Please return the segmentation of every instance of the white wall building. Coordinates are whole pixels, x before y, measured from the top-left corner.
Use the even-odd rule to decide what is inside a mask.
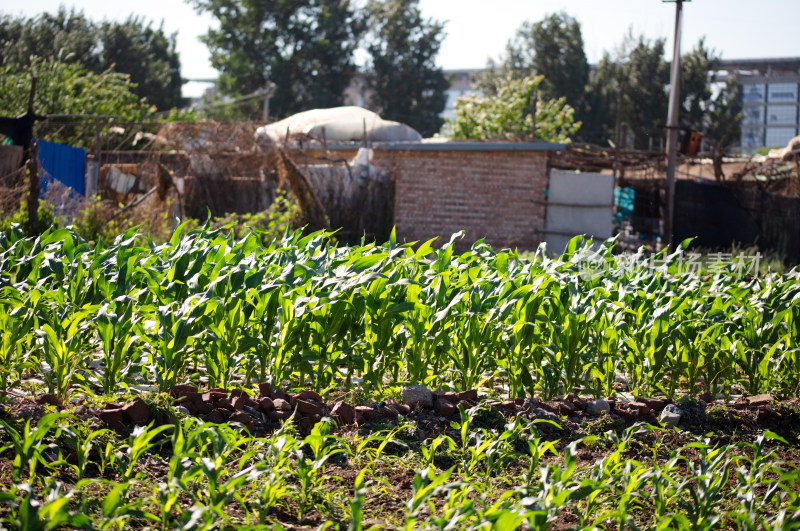
[[[743,107],[743,115],[740,146],[743,154],[752,154],[759,148],[785,147],[791,139],[800,133],[800,58],[766,58],[764,59],[732,60],[722,61],[721,67],[730,75],[735,75],[739,86]]]
[[[446,90],[447,100],[445,108],[441,115],[444,119],[453,119],[455,116],[454,108],[458,98],[468,96],[483,96],[481,92],[472,89],[472,85],[475,75],[483,71],[482,69],[465,69],[463,70],[445,70],[444,72],[446,77],[451,80],[451,86]]]

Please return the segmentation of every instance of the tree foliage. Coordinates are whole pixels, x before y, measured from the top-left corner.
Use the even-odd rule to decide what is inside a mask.
[[[725,180],[722,165],[722,157],[729,148],[740,140],[742,113],[742,105],[735,77],[731,77],[725,83],[717,80],[716,71],[720,63],[720,58],[714,51],[707,48],[702,38],[694,49],[682,56],[681,63],[682,76],[681,81],[681,125],[704,133],[706,143],[711,150],[716,180]]]
[[[552,14],[534,23],[527,21],[518,29],[513,39],[508,42],[505,56],[497,63],[491,59],[484,74],[479,79],[475,87],[489,95],[496,94],[507,78],[518,79],[534,74],[545,76],[539,89],[544,98],[566,98],[567,103],[577,109],[583,101],[585,88],[589,78],[589,66],[585,53],[580,24],[565,12]]]
[[[163,24],[156,29],[139,17],[131,16],[124,23],[104,22],[99,26],[101,44],[100,55],[100,68],[111,68],[116,71],[128,74],[135,85],[134,93],[145,98],[160,111],[185,105],[181,93],[182,84],[180,59],[176,50],[175,35],[167,37],[163,30]]]
[[[577,132],[581,124],[575,121],[574,110],[563,98],[537,100],[535,125],[531,112],[533,99],[546,78],[542,76],[529,76],[521,79],[509,79],[498,87],[498,95],[481,97],[469,96],[458,100],[455,109],[455,119],[447,123],[453,139],[522,141],[533,139],[554,142],[569,142],[571,137]]]
[[[370,85],[374,93],[369,105],[385,118],[406,123],[416,129],[424,136],[429,136],[439,131],[444,121],[440,116],[446,104],[446,91],[450,83],[435,62],[444,35],[442,23],[422,18],[418,0],[371,0],[367,7],[370,17],[370,40],[367,47],[370,58],[371,81]]]
[[[89,70],[82,64],[75,62],[63,62],[55,58],[45,59],[33,57],[28,71],[21,71],[14,65],[6,64],[0,67],[0,116],[17,116],[27,109],[32,74],[37,75],[37,88],[34,103],[34,111],[39,115],[58,114],[84,114],[117,115],[120,122],[139,121],[152,116],[154,109],[132,92],[133,87],[127,75],[111,71],[98,74]],[[95,129],[66,126],[44,135],[43,139],[84,147],[93,146]]]
[[[702,38],[693,50],[682,56],[681,63],[682,76],[681,83],[682,108],[681,113],[681,124],[690,128],[704,133],[706,142],[711,148],[715,164],[715,177],[722,180],[721,157],[731,146],[740,140],[742,113],[742,104],[738,94],[736,79],[732,77],[725,82],[718,81],[716,74],[721,59],[714,51],[707,48]]]
[[[711,82],[713,78],[713,72],[719,63],[719,59],[705,45],[704,39],[701,38],[695,48],[681,57],[681,98],[682,102],[681,109],[681,124],[698,131],[703,131],[707,117],[706,112],[712,98]]]
[[[270,101],[270,115],[280,118],[303,110],[341,105],[344,91],[356,71],[353,56],[360,38],[365,30],[365,22],[350,0],[251,0],[240,2],[225,0],[187,0],[197,11],[210,13],[218,23],[218,28],[211,28],[202,38],[211,52],[211,63],[220,72],[218,87],[224,97],[241,98],[263,90],[268,80],[276,85]],[[242,117],[256,118],[261,116],[262,99],[249,99],[249,104],[238,107]]]
[[[731,77],[712,99],[706,112],[708,117],[705,129],[705,133],[712,147],[715,177],[718,180],[724,180],[725,176],[722,169],[722,158],[725,152],[733,145],[740,141],[741,133],[741,124],[743,116],[742,101],[738,93],[738,85],[735,77]]]
[[[82,12],[68,11],[63,7],[55,14],[45,13],[32,18],[17,18],[7,15],[0,16],[0,64],[14,68],[18,71],[28,70],[31,66],[33,57],[48,58],[60,57],[65,61],[77,64],[96,74],[102,74],[109,70],[129,75],[134,85],[130,87],[138,97],[145,98],[160,111],[182,106],[181,89],[180,61],[176,48],[176,35],[166,36],[162,25],[157,29],[140,17],[131,16],[124,22],[105,21],[98,23],[87,19]]]
[[[630,33],[615,54],[605,53],[589,83],[588,92],[597,96],[595,102],[599,105],[606,105],[607,109],[594,108],[595,116],[604,121],[592,122],[588,124],[591,129],[604,132],[608,138],[613,138],[617,111],[619,107],[621,121],[627,125],[632,147],[639,149],[657,148],[665,137],[665,130],[661,127],[666,121],[668,103],[669,65],[664,60],[664,39],[658,39],[651,41],[642,36],[634,38]],[[620,90],[622,95],[620,102]]]
[[[617,109],[620,103],[620,121],[628,127],[628,139],[622,141],[640,149],[657,149],[665,142],[666,130],[660,126],[666,123],[669,93],[669,64],[664,57],[664,40],[649,41],[643,37],[635,38],[629,34],[615,54],[605,53],[588,85],[585,110],[582,116],[585,121],[584,128],[598,132],[596,143],[606,143],[602,139],[615,139],[615,128]],[[741,108],[735,82],[719,83],[714,75],[721,59],[701,41],[681,58],[681,106],[679,118],[679,126],[703,132],[712,150],[726,150],[738,140],[740,132]]]

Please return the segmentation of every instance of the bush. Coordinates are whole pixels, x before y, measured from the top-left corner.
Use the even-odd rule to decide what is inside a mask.
[[[580,127],[580,122],[575,122],[573,108],[567,104],[565,98],[537,101],[535,125],[531,112],[533,98],[544,78],[540,76],[531,76],[518,80],[508,79],[499,89],[496,97],[479,97],[471,96],[458,99],[455,108],[455,119],[446,121],[445,129],[450,131],[450,136],[457,139],[522,141],[532,139],[561,143],[569,142],[571,137]]]
[[[21,201],[19,209],[15,212],[0,212],[0,232],[4,239],[10,238],[14,232],[19,237],[26,237],[37,236],[48,229],[57,229],[59,225],[57,220],[53,214],[52,205],[44,201],[40,201],[38,211],[38,230],[34,233],[30,231],[27,201]]]
[[[165,203],[152,199],[117,216],[120,206],[98,197],[63,199],[57,183],[49,188],[45,200],[40,201],[39,214],[39,229],[36,235],[29,232],[27,204],[24,200],[16,212],[0,212],[0,233],[5,239],[35,236],[50,228],[72,225],[76,233],[84,240],[110,242],[131,228],[136,228],[139,233],[157,243],[168,242],[180,220],[171,218],[170,213],[177,210],[169,197]],[[252,232],[257,232],[265,244],[283,237],[287,230],[291,231],[299,228],[299,207],[284,193],[280,192],[273,203],[266,211],[253,214],[230,214],[212,219],[208,224],[211,229],[226,229],[232,231],[235,238],[239,239]],[[188,219],[184,230],[195,230],[204,224],[200,220]]]
[[[136,87],[127,75],[110,70],[100,73],[91,72],[84,65],[70,61],[70,57],[44,59],[33,56],[29,69],[22,70],[11,64],[3,64],[0,68],[0,115],[15,116],[22,114],[27,108],[32,74],[37,76],[34,110],[39,115],[74,115],[63,118],[50,118],[49,122],[74,122],[79,115],[105,115],[114,117],[105,120],[123,122],[141,122],[157,120],[156,108],[133,92]],[[95,128],[70,125],[60,125],[56,127],[41,128],[37,134],[44,140],[90,149],[95,145]],[[172,109],[167,116],[153,123],[197,121],[196,111]],[[120,145],[121,149],[142,149],[133,144],[133,135]],[[104,126],[101,131],[102,137],[111,134],[110,126]]]
[[[213,218],[211,228],[226,228],[232,230],[234,237],[238,239],[253,231],[260,233],[265,244],[282,237],[288,229],[292,230],[298,228],[300,210],[296,203],[284,192],[278,192],[275,200],[266,211],[253,214],[227,214],[226,216]]]

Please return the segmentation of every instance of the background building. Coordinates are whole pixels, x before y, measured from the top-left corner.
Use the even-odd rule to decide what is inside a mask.
[[[800,92],[800,57],[794,58],[771,58],[722,61],[721,68],[729,75],[735,75],[739,85],[743,106],[743,116],[741,132],[741,153],[746,154],[755,153],[758,148],[786,146],[790,139],[800,134],[799,96]]]
[[[461,70],[444,70],[445,74],[451,82],[450,87],[444,92],[447,96],[447,102],[444,110],[440,115],[445,119],[454,119],[456,115],[454,111],[456,100],[461,97],[473,95],[474,96],[483,96],[481,92],[473,89],[472,85],[475,75],[481,73],[484,69],[463,69]]]

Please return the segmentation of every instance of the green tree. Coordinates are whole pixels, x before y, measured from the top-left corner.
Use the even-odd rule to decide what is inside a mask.
[[[117,115],[120,122],[139,121],[152,117],[153,108],[133,93],[133,87],[127,75],[111,71],[96,74],[81,64],[60,61],[56,58],[45,59],[33,57],[29,69],[21,71],[14,65],[3,65],[0,69],[0,116],[17,116],[27,108],[32,73],[38,78],[34,107],[35,112],[40,115],[57,114],[86,114]],[[39,138],[89,148],[94,144],[94,128],[65,126],[40,133]]]
[[[446,104],[446,91],[450,84],[442,70],[435,62],[444,36],[442,23],[422,17],[417,0],[371,0],[368,5],[370,16],[370,37],[367,49],[370,56],[371,88],[375,91],[369,105],[384,118],[405,123],[416,129],[425,137],[440,131],[443,121],[440,115]]]
[[[176,35],[166,36],[162,25],[156,28],[139,17],[131,16],[123,23],[104,21],[98,28],[100,49],[98,53],[100,69],[109,69],[128,74],[135,85],[134,93],[145,98],[160,111],[185,105],[181,93],[182,87],[181,66],[179,56],[176,50]]]
[[[564,97],[558,99],[542,100],[537,103],[535,124],[531,114],[533,98],[545,78],[541,76],[530,76],[522,79],[509,78],[499,86],[497,95],[492,96],[460,98],[456,104],[454,120],[448,120],[448,127],[452,137],[459,139],[519,141],[535,139],[545,141],[567,143],[581,126],[575,120],[573,110]]]
[[[63,6],[55,14],[44,13],[32,18],[20,18],[9,15],[0,15],[0,64],[27,68],[33,56],[45,58],[70,55],[71,61],[79,63],[94,71],[100,67],[97,57],[94,52],[97,42],[96,26],[81,13],[74,10],[67,11]]]
[[[582,127],[576,136],[577,140],[603,146],[607,145],[609,139],[614,138],[615,120],[615,113],[618,101],[612,98],[618,97],[618,90],[614,90],[617,82],[613,69],[603,67],[603,61],[600,67],[590,76],[590,80],[587,85],[582,108],[581,117]]]
[[[210,30],[201,38],[209,48],[212,65],[220,72],[218,87],[223,97],[238,99],[258,94],[269,81],[276,85],[270,101],[271,116],[283,117],[304,110],[342,105],[344,91],[356,71],[353,56],[366,24],[349,0],[249,0],[241,3],[228,0],[187,0],[197,11],[210,13],[220,26]],[[242,100],[248,104],[236,107],[242,117],[259,118],[264,97]]]
[[[615,126],[617,109],[621,101],[621,122],[627,124],[634,148],[658,148],[665,139],[665,131],[659,126],[666,122],[669,80],[669,63],[664,60],[664,42],[659,40],[650,42],[643,37],[635,39],[629,34],[615,54],[605,53],[590,80],[586,96],[581,136],[593,135],[595,143],[604,144],[610,139],[615,139]],[[725,150],[739,139],[741,106],[736,94],[736,85],[718,83],[714,74],[720,60],[714,51],[707,48],[702,38],[693,49],[681,57],[681,96],[680,125],[704,133],[712,150]]]
[[[725,176],[722,170],[722,157],[729,148],[740,141],[741,135],[741,124],[743,117],[742,100],[738,92],[738,85],[735,77],[731,77],[713,98],[707,111],[708,117],[706,128],[706,135],[712,147],[715,175],[716,180],[724,180]]]
[[[722,168],[722,158],[729,148],[740,140],[742,113],[741,100],[738,96],[738,88],[735,78],[729,78],[726,83],[718,81],[715,73],[720,63],[720,58],[714,51],[707,48],[702,38],[694,49],[681,57],[681,97],[682,101],[681,116],[681,124],[694,130],[704,133],[706,142],[711,149],[716,180],[725,180]]]
[[[666,121],[668,101],[669,65],[664,60],[664,39],[651,41],[642,36],[636,39],[630,33],[615,54],[605,53],[589,83],[587,91],[595,96],[595,102],[605,102],[606,109],[597,108],[594,117],[598,121],[587,121],[587,126],[593,131],[602,131],[610,139],[614,138],[616,116],[619,107],[621,122],[626,124],[634,148],[641,149],[657,148],[665,137],[665,130],[661,127]]]
[[[544,99],[566,97],[566,102],[577,109],[582,105],[585,88],[589,79],[589,65],[585,54],[581,28],[577,20],[565,13],[561,12],[552,14],[535,23],[527,21],[517,30],[515,37],[506,45],[506,54],[498,64],[491,60],[486,71],[477,81],[477,88],[487,94],[495,94],[508,77],[519,79],[533,74],[545,76],[539,89]]]
[[[682,101],[680,119],[681,124],[698,131],[704,131],[707,117],[706,111],[712,99],[711,83],[714,70],[720,60],[705,45],[704,39],[700,39],[696,47],[681,57],[681,90],[680,95]]]
[[[26,70],[31,67],[31,57],[50,58],[59,57],[68,62],[79,64],[94,73],[101,74],[111,69],[117,72],[129,75],[134,84],[131,88],[136,95],[147,100],[161,111],[182,106],[181,89],[180,62],[176,47],[176,35],[167,36],[164,32],[163,25],[157,28],[140,18],[131,16],[123,23],[106,21],[97,24],[86,18],[81,11],[67,10],[63,7],[55,14],[45,13],[32,18],[17,18],[7,15],[0,16],[0,64]]]

